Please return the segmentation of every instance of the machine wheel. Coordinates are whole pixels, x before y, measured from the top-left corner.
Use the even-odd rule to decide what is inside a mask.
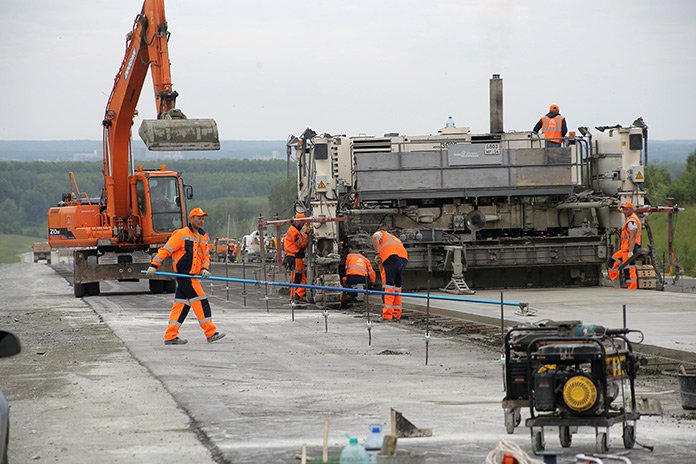
[[[608,437],[606,432],[600,432],[598,431],[596,435],[596,452],[601,454],[607,453],[609,448],[608,445]]]
[[[167,293],[175,293],[176,289],[176,280],[166,280],[164,284],[164,292]]]
[[[76,298],[80,298],[86,295],[86,284],[74,283],[74,295]]]
[[[545,441],[544,437],[543,428],[540,430],[532,430],[532,449],[535,454],[545,449]]]
[[[507,434],[513,434],[516,426],[515,421],[515,409],[504,409],[504,421]]]
[[[632,425],[625,423],[623,425],[623,441],[625,449],[632,449],[635,444],[635,425]]]
[[[569,426],[559,426],[559,439],[560,443],[563,448],[569,448],[572,443],[572,433]]]
[[[159,280],[150,279],[149,281],[149,285],[150,293],[152,294],[156,294],[163,293],[165,289],[165,281]]]
[[[100,286],[99,282],[90,282],[92,283],[85,284],[86,288],[86,294],[90,296],[95,296],[100,294]]]

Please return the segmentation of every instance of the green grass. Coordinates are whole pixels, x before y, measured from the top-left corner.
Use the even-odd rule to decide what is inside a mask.
[[[696,276],[696,205],[679,205],[686,210],[675,215],[674,250],[684,270],[685,275]],[[663,257],[667,258],[667,233],[668,215],[665,213],[653,213],[648,218],[648,222],[651,227],[656,249],[657,258],[661,261]],[[647,236],[644,231],[643,240],[647,240]]]
[[[19,255],[32,250],[32,243],[40,241],[45,241],[45,238],[29,237],[20,235],[4,234],[0,234],[0,263],[4,264],[17,262],[21,261]]]

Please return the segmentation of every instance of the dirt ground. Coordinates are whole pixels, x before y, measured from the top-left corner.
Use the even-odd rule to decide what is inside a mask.
[[[85,463],[103,462],[118,463],[172,463],[213,462],[209,451],[201,443],[191,429],[188,416],[178,408],[171,396],[157,379],[144,367],[134,360],[121,341],[89,306],[60,287],[51,292],[50,286],[70,286],[45,264],[19,264],[1,265],[0,292],[4,297],[0,305],[0,328],[13,332],[21,340],[22,352],[17,356],[0,360],[0,386],[11,404],[11,421],[9,458],[11,463],[42,462]],[[40,297],[27,298],[34,288],[41,287]]]

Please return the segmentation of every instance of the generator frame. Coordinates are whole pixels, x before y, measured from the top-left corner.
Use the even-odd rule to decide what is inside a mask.
[[[509,330],[504,339],[505,358],[505,382],[506,396],[501,403],[504,410],[506,430],[510,434],[514,433],[514,428],[521,423],[521,408],[529,407],[530,416],[524,423],[530,429],[532,449],[536,455],[545,449],[544,427],[558,427],[561,446],[566,448],[571,446],[573,430],[579,427],[593,427],[595,431],[597,452],[604,453],[608,452],[609,430],[614,424],[621,423],[624,448],[634,448],[636,423],[640,416],[636,409],[635,392],[635,367],[628,369],[620,369],[621,374],[612,376],[611,380],[629,384],[630,400],[628,402],[623,384],[615,399],[620,399],[623,407],[617,410],[609,408],[613,401],[608,401],[608,390],[607,357],[624,356],[633,352],[631,342],[624,336],[628,329],[618,329],[607,335],[587,337],[558,336],[559,327],[551,327],[514,327]],[[535,407],[534,401],[533,374],[541,365],[555,364],[564,366],[590,362],[599,364],[605,367],[599,370],[601,376],[593,379],[601,383],[603,403],[593,415],[577,415],[563,411],[559,413],[558,408],[550,414],[539,414]],[[595,345],[599,347],[599,351],[584,353],[575,353],[571,357],[567,353],[551,354],[544,354],[543,362],[534,351],[540,346],[554,343]],[[531,340],[526,348],[524,361],[515,361],[517,369],[513,368],[512,352],[510,340],[512,335],[520,332],[539,333],[539,337]],[[522,364],[525,364],[526,398],[521,398],[517,389],[518,394],[511,397],[513,390],[513,372],[520,373]],[[608,340],[613,345],[617,343],[623,344],[622,349],[608,355],[605,344]]]

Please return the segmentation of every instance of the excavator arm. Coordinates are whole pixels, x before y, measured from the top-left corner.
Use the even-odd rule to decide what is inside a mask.
[[[132,160],[130,147],[131,131],[136,108],[148,69],[151,69],[158,120],[146,120],[142,122],[139,133],[150,150],[182,151],[195,150],[218,150],[220,146],[216,122],[211,119],[188,119],[176,106],[177,93],[172,87],[168,46],[169,33],[164,8],[164,0],[145,0],[140,14],[136,16],[132,29],[126,36],[126,53],[116,76],[103,121],[105,195],[108,216],[113,227],[115,217],[126,218],[129,214],[129,177],[132,172]]]

